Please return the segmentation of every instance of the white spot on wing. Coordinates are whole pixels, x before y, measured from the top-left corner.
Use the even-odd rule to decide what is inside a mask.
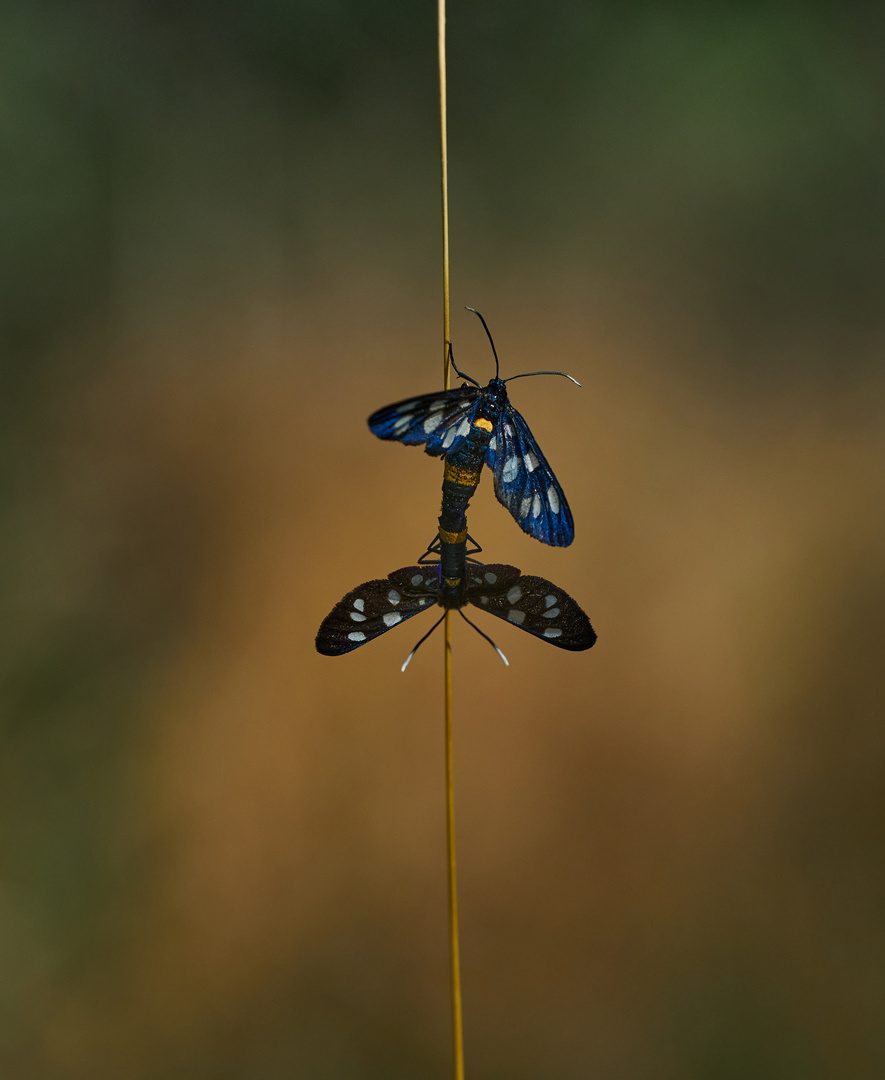
[[[557,607],[553,607],[543,613],[543,617],[550,619],[557,617],[560,613],[560,609]]]
[[[432,412],[436,412],[440,410],[444,409],[447,403],[446,399],[442,398],[443,399],[438,399],[431,403],[428,408],[428,411]]]
[[[352,641],[358,642],[366,640],[366,635],[359,631],[355,631],[348,634],[348,639]]]
[[[494,452],[497,448],[496,436],[493,434],[490,439],[488,445],[489,449],[493,450]]]
[[[388,594],[388,599],[391,604],[395,605],[399,603],[401,598],[400,594],[395,590],[392,589]]]
[[[560,506],[560,501],[555,489],[552,485],[547,488],[547,497],[552,513],[558,513]]]
[[[409,428],[413,420],[413,415],[411,414],[405,414],[399,417],[392,426],[392,431],[396,434],[401,434]]]
[[[457,430],[457,436],[460,437],[466,436],[470,430],[470,424],[469,419],[465,418]]]
[[[505,596],[510,604],[515,604],[523,595],[521,587],[518,585],[514,585]]]
[[[434,413],[426,418],[423,424],[423,429],[426,434],[430,434],[432,432],[439,426],[442,421],[442,416],[437,413]]]
[[[480,596],[480,602],[483,604],[487,604],[489,598],[486,596]]]
[[[521,518],[527,517],[532,501],[531,495],[521,499],[519,514]]]
[[[557,597],[552,594],[548,594],[545,598],[545,605],[547,608],[551,607],[557,603]]]
[[[363,598],[358,598],[353,601],[353,606],[356,610],[360,611],[364,611],[365,602]]]
[[[486,582],[490,584],[494,584],[497,580],[497,575],[492,572],[487,572],[484,576]]]
[[[528,472],[530,473],[534,471],[534,469],[538,467],[539,461],[536,455],[530,450],[524,457],[525,464]]]
[[[504,428],[505,434],[510,438],[513,434],[513,430],[509,423],[505,423]]]
[[[402,616],[399,612],[391,611],[393,612],[388,612],[383,615],[383,621],[387,627],[392,627],[402,620]]]
[[[554,638],[558,637],[562,635],[562,630],[558,628],[549,628],[544,631],[542,636],[546,638]]]
[[[519,457],[515,455],[506,460],[502,472],[502,480],[506,483],[512,482],[516,477],[519,471],[520,465]]]
[[[411,584],[414,586],[418,586],[422,584],[423,579],[422,575],[418,574],[411,577]]]
[[[517,625],[521,625],[524,621],[526,617],[526,613],[515,608],[511,608],[508,613],[507,618],[508,620]]]
[[[366,616],[356,611],[349,612],[351,620],[357,622],[366,621]]]
[[[454,441],[457,433],[454,425],[452,425],[446,433],[441,445],[444,449],[448,449]]]
[[[540,496],[536,493],[533,498],[532,507],[532,514],[533,518],[537,518],[540,514],[541,508],[541,503]]]

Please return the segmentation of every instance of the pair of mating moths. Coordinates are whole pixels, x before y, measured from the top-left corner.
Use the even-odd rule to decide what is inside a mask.
[[[490,333],[497,374],[485,388],[458,370],[450,353],[452,367],[465,382],[460,388],[424,395],[380,409],[369,418],[369,428],[378,437],[424,447],[427,454],[445,457],[441,513],[437,535],[415,565],[392,571],[387,578],[366,582],[349,592],[322,622],[315,644],[321,654],[340,655],[349,652],[433,605],[456,611],[491,643],[506,664],[506,656],[461,610],[470,603],[560,648],[578,652],[590,648],[597,638],[585,613],[571,597],[549,581],[504,564],[481,564],[471,557],[481,550],[467,531],[466,508],[478,484],[484,463],[493,471],[495,494],[525,532],[552,546],[568,546],[575,536],[572,517],[564,494],[523,417],[509,404],[506,382],[498,377],[498,359]],[[403,665],[404,670],[416,650],[444,618],[444,614],[418,642]],[[528,374],[564,374],[555,371]]]

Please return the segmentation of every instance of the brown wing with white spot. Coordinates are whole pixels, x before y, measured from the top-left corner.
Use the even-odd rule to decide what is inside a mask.
[[[472,582],[468,589],[468,599],[470,603],[555,646],[572,651],[582,651],[592,647],[597,637],[585,612],[569,595],[549,581],[536,576],[520,574],[515,580],[511,577],[501,578],[507,587],[483,589],[481,585]],[[516,570],[511,567],[481,567],[482,570]]]
[[[399,585],[400,578],[391,577],[369,581],[348,592],[322,622],[316,638],[316,650],[324,655],[341,655],[359,647],[430,607],[436,602],[438,583],[408,590]],[[410,578],[421,572],[426,579],[435,568],[415,566],[405,568],[393,574]]]

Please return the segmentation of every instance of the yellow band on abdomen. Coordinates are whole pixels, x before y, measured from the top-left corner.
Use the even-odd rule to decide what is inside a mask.
[[[445,480],[462,486],[474,488],[478,485],[480,473],[466,468],[462,468],[446,462],[444,477]]]
[[[439,527],[439,534],[441,541],[451,544],[461,543],[465,541],[467,537],[467,528],[458,533],[449,532]]]

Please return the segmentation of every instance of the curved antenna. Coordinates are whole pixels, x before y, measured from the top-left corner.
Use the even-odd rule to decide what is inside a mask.
[[[453,349],[450,341],[448,348],[448,353],[449,361],[458,376],[463,379],[481,389],[481,384],[468,375],[460,371],[454,361]]]
[[[434,624],[428,632],[419,640],[406,659],[401,668],[401,672],[405,671],[415,653],[420,646],[434,631],[443,621],[445,618],[445,612]]]
[[[581,385],[578,381],[571,376],[565,373],[557,371],[539,371],[541,372],[527,373],[507,378],[509,379],[504,380],[505,383],[521,377],[527,377],[537,375],[560,375],[570,380],[576,385],[580,387]]]
[[[475,309],[466,305],[464,309],[471,311],[476,314],[482,323],[491,345],[496,363],[496,378],[499,378],[499,364],[498,357],[492,337],[485,320],[481,314]]]
[[[506,666],[510,666],[507,658],[490,637],[487,635],[466,616],[461,609],[457,609],[462,618],[486,640],[490,643]]]

